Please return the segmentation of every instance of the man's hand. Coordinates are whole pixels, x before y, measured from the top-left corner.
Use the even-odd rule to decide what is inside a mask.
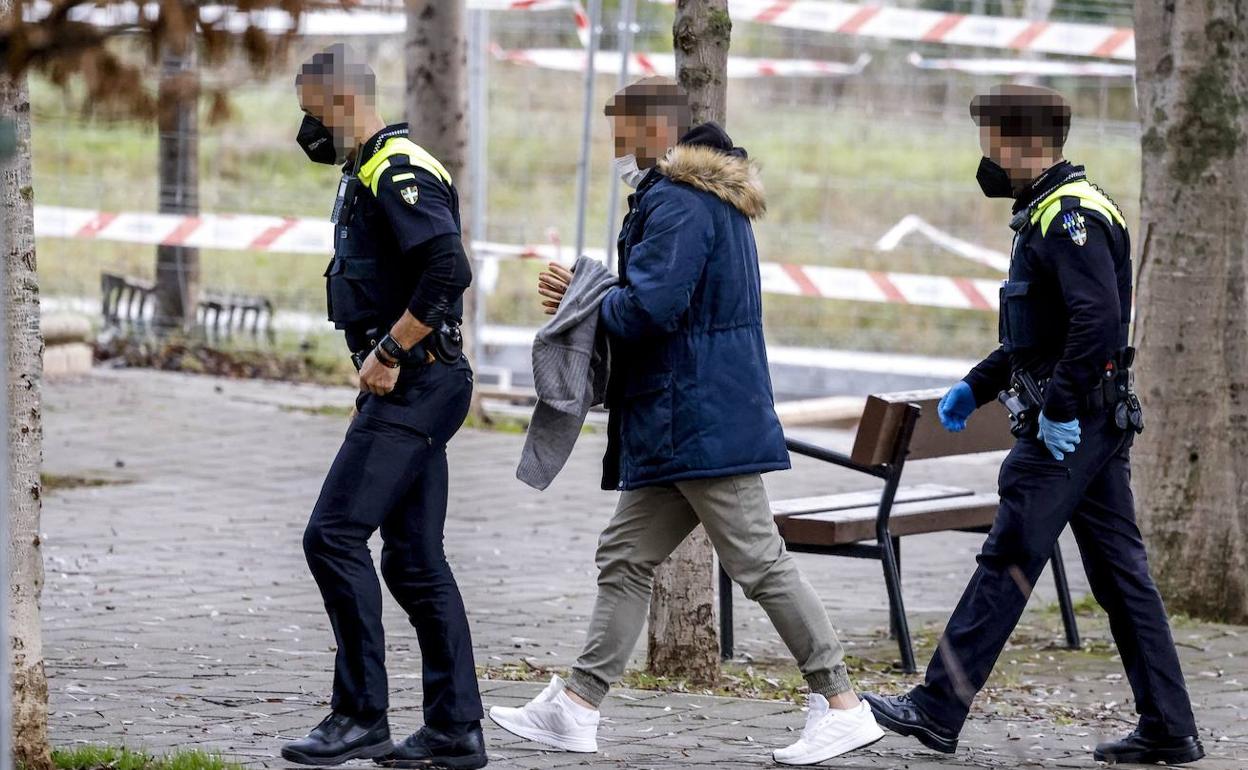
[[[365,358],[359,374],[360,389],[376,395],[383,396],[391,392],[395,387],[400,371],[399,367],[388,367],[378,359],[376,349]]]
[[[572,272],[554,262],[548,264],[549,271],[543,271],[539,276],[538,291],[540,295],[547,298],[542,302],[546,314],[552,315],[556,313],[565,294],[572,278]]]
[[[951,432],[959,432],[965,429],[967,420],[976,408],[975,400],[969,385],[964,381],[959,381],[946,393],[938,403],[937,410],[938,417],[945,429]]]
[[[1042,412],[1039,418],[1039,437],[1056,460],[1061,461],[1066,454],[1073,452],[1081,440],[1081,427],[1078,419],[1065,422],[1052,422]]]

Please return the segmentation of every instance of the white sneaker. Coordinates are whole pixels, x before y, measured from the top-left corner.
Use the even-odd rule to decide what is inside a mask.
[[[857,708],[842,710],[830,709],[827,699],[819,694],[813,693],[808,696],[808,712],[806,724],[798,741],[791,745],[774,751],[773,758],[777,763],[789,765],[813,765],[872,744],[881,739],[885,733],[878,725],[868,704],[862,701]]]
[[[522,708],[495,706],[490,708],[489,715],[491,720],[504,729],[520,737],[565,751],[589,753],[597,752],[596,732],[599,721],[599,711],[575,703],[565,692],[565,682],[555,674],[546,689]]]

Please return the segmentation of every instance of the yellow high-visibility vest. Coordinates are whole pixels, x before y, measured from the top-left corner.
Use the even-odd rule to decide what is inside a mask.
[[[1062,210],[1061,199],[1065,197],[1078,197],[1080,207],[1099,213],[1109,222],[1115,222],[1125,229],[1127,224],[1116,204],[1107,196],[1084,178],[1061,186],[1047,196],[1035,206],[1029,222],[1034,225],[1039,222],[1042,237],[1047,234],[1047,230],[1058,213]]]
[[[424,149],[405,137],[391,137],[383,145],[359,170],[358,177],[376,196],[380,180],[386,169],[390,167],[392,155],[406,155],[411,165],[427,170],[449,186],[452,184],[451,176],[440,162]]]

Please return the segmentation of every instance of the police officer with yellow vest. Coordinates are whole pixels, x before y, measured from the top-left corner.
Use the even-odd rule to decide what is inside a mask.
[[[1144,545],[1134,516],[1129,453],[1133,438],[1143,427],[1143,414],[1132,385],[1132,350],[1127,343],[1132,301],[1130,244],[1124,220],[1116,204],[1061,154],[1070,123],[1070,108],[1058,93],[1037,87],[1003,86],[973,100],[970,111],[979,128],[984,152],[977,179],[987,197],[1012,198],[1014,240],[1008,279],[1001,289],[1000,346],[947,393],[937,408],[945,428],[960,432],[975,409],[997,399],[1009,409],[1017,442],[1005,460],[999,475],[1000,507],[977,561],[979,565],[946,627],[923,684],[900,696],[865,695],[881,725],[942,752],[953,753],[973,698],[990,675],[1064,526],[1071,524],[1094,597],[1105,610],[1134,696],[1139,726],[1127,738],[1097,745],[1094,758],[1109,763],[1186,763],[1204,756],[1162,600],[1149,574]]]
[[[375,78],[367,65],[340,43],[310,58],[295,81],[305,117],[297,139],[312,161],[344,165],[333,213],[335,253],[326,273],[329,319],[342,331],[359,372],[361,389],[349,430],[326,478],[303,537],[306,558],[323,597],[337,645],[330,715],[304,738],[282,747],[283,758],[303,764],[328,765],[370,757],[387,766],[477,768],[487,764],[479,720],[483,717],[465,608],[442,547],[448,490],[447,443],[461,425],[468,410],[474,375],[460,348],[461,297],[472,276],[462,244],[457,194],[450,175],[436,159],[409,139],[406,124],[384,125],[375,107]],[[401,743],[392,744],[387,718],[388,698],[380,587],[367,544],[378,527],[382,535],[381,573],[416,630],[423,664],[424,727]]]

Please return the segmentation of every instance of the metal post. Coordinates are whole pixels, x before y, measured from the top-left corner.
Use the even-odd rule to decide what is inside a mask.
[[[592,131],[591,122],[594,109],[595,60],[599,42],[599,27],[602,15],[602,0],[590,0],[588,12],[590,30],[589,45],[586,51],[586,69],[585,74],[581,155],[578,167],[578,193],[576,247],[574,258],[579,258],[585,247],[585,237],[588,196]]]
[[[618,35],[621,63],[617,87],[621,89],[627,85],[629,77],[631,55],[634,38],[634,30],[635,0],[621,0]],[[608,268],[614,270],[616,262],[611,256],[615,250],[617,235],[615,218],[618,204],[619,190],[619,180],[611,179],[607,217],[607,227],[605,257]]]
[[[489,10],[477,8],[468,10],[468,62],[469,142],[471,186],[472,193],[471,208],[472,238],[486,242],[488,202],[487,175],[488,151],[488,70]],[[467,353],[470,359],[479,365],[482,361],[483,344],[481,340],[485,330],[487,297],[478,284],[472,322],[473,333],[470,338],[471,349]],[[471,249],[475,276],[482,276],[484,260],[478,256],[475,249]]]

